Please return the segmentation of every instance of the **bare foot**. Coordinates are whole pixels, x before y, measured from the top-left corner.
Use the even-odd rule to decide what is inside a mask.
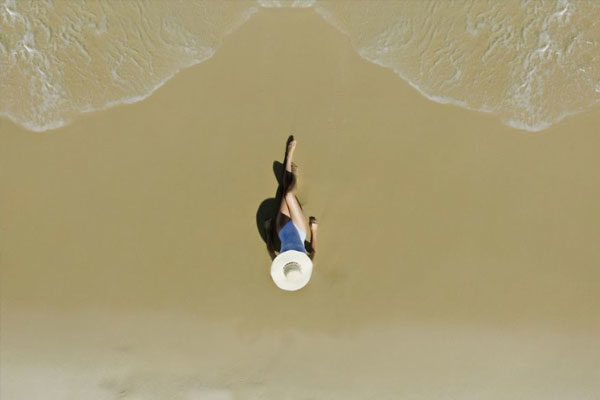
[[[287,149],[286,160],[286,165],[285,167],[286,171],[293,172],[292,170],[293,158],[293,154],[295,150],[296,146],[296,141],[297,140],[293,139],[288,143]]]
[[[293,152],[295,148],[297,143],[295,139],[292,139],[288,144],[287,148],[288,154],[293,153]]]

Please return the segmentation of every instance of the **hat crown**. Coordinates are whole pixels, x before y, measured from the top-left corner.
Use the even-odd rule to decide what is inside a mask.
[[[283,270],[284,274],[287,279],[296,280],[301,278],[302,276],[302,269],[299,263],[295,262],[296,261],[293,261],[286,263],[283,268]]]
[[[271,268],[271,276],[278,287],[284,290],[297,290],[305,286],[310,279],[312,271],[312,262],[306,253],[293,250],[288,250],[278,255],[273,261]]]

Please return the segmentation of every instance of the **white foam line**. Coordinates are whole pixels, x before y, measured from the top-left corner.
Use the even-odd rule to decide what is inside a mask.
[[[463,101],[449,97],[429,94],[417,84],[413,81],[407,78],[401,71],[367,58],[361,55],[362,58],[372,63],[387,69],[391,69],[395,73],[412,87],[418,91],[422,96],[434,102],[442,104],[449,104],[456,105],[471,111],[493,114],[497,111],[497,109],[486,107],[474,107],[469,105]],[[533,125],[527,124],[526,122],[514,120],[500,120],[506,125],[516,129],[532,132],[540,132],[561,121],[566,117],[578,114],[585,110],[574,110],[572,111],[564,112],[551,121],[543,121]]]
[[[459,106],[468,110],[496,115],[497,108],[487,107],[474,107],[468,104],[464,101],[449,97],[431,94],[427,92],[415,82],[410,79],[401,71],[364,55],[364,52],[362,52],[353,45],[360,57],[369,62],[384,68],[390,69],[408,84],[415,89],[424,97],[431,101],[442,104],[450,104]],[[516,129],[532,132],[540,132],[561,121],[568,116],[579,114],[586,110],[574,110],[572,111],[564,112],[556,118],[551,121],[543,121],[535,125],[531,125],[523,121],[511,120],[505,120],[501,119],[501,123]],[[348,36],[346,32],[332,20],[329,14],[326,10],[316,7],[314,9],[321,18],[345,35]],[[600,93],[600,85],[598,90]]]
[[[67,124],[69,121],[62,120],[58,120],[50,122],[44,125],[37,125],[30,121],[22,121],[18,119],[11,114],[6,112],[0,112],[0,117],[6,118],[12,121],[12,122],[25,128],[28,130],[36,132],[44,132],[42,131],[57,129]]]
[[[183,70],[202,63],[213,57],[216,53],[219,46],[209,50],[207,55],[203,58],[194,60],[190,63],[184,64],[177,68],[157,84],[143,94],[121,98],[116,100],[107,101],[104,105],[94,108],[89,105],[80,106],[76,111],[80,114],[84,114],[94,112],[107,110],[109,108],[123,104],[133,104],[144,100],[149,97],[177,74]],[[58,129],[72,122],[74,118],[66,120],[64,119],[54,120],[42,125],[38,125],[31,121],[24,121],[17,118],[12,114],[5,112],[0,112],[0,117],[6,117],[16,124],[20,125],[31,131],[38,132],[43,132]],[[230,34],[242,25],[254,15],[259,10],[253,6],[244,14],[241,21],[226,32],[225,36]]]
[[[498,111],[497,108],[485,107],[472,107],[464,101],[449,97],[431,94],[427,92],[415,82],[410,79],[401,71],[370,58],[353,46],[361,58],[386,69],[390,69],[428,100],[442,104],[452,104],[473,111],[493,114]],[[103,106],[94,109],[88,105],[78,108],[79,113],[86,113],[105,110],[118,105],[135,103],[146,99],[182,70],[199,64],[213,57],[218,47],[211,50],[208,56],[177,68],[170,74],[144,94],[132,96],[106,102]],[[577,114],[585,110],[576,110],[563,113],[552,121],[544,121],[534,125],[527,124],[526,122],[514,120],[501,120],[504,124],[513,128],[533,132],[538,132],[544,130],[569,116]],[[35,132],[41,132],[61,128],[73,120],[56,120],[43,125],[37,125],[30,121],[22,121],[7,112],[0,112],[0,116],[6,117],[15,123]],[[328,11],[319,7],[313,7],[315,0],[301,1],[295,0],[289,8],[313,8],[320,17],[343,34],[349,36],[331,17]],[[244,15],[241,21],[226,33],[226,37],[246,22],[259,10],[255,7],[251,7]],[[284,7],[278,0],[271,1],[259,0],[258,5],[263,8]],[[539,51],[546,51],[547,46]],[[600,86],[595,90],[600,92]],[[560,15],[564,14],[565,8]]]

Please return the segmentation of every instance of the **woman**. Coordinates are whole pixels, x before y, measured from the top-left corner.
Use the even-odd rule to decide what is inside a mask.
[[[296,147],[296,141],[292,136],[288,142],[285,160],[285,168],[282,181],[283,192],[280,207],[275,222],[275,229],[281,242],[278,256],[276,258],[271,238],[269,236],[268,245],[271,254],[274,258],[271,273],[274,281],[281,288],[287,290],[297,290],[307,284],[312,271],[312,263],[317,251],[317,230],[318,226],[316,218],[310,217],[308,222],[296,197],[297,179],[297,166],[293,161],[294,152]],[[311,235],[310,241],[306,247],[305,242],[308,229],[310,229]]]

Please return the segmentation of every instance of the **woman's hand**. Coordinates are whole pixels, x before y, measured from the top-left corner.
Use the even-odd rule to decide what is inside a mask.
[[[318,223],[316,218],[313,216],[312,215],[309,219],[309,225],[312,232],[317,231],[318,227]]]
[[[310,243],[311,247],[310,258],[314,260],[315,254],[316,256],[317,246],[317,234],[318,224],[317,219],[313,216],[312,215],[309,219],[309,224],[311,231],[311,241]]]

